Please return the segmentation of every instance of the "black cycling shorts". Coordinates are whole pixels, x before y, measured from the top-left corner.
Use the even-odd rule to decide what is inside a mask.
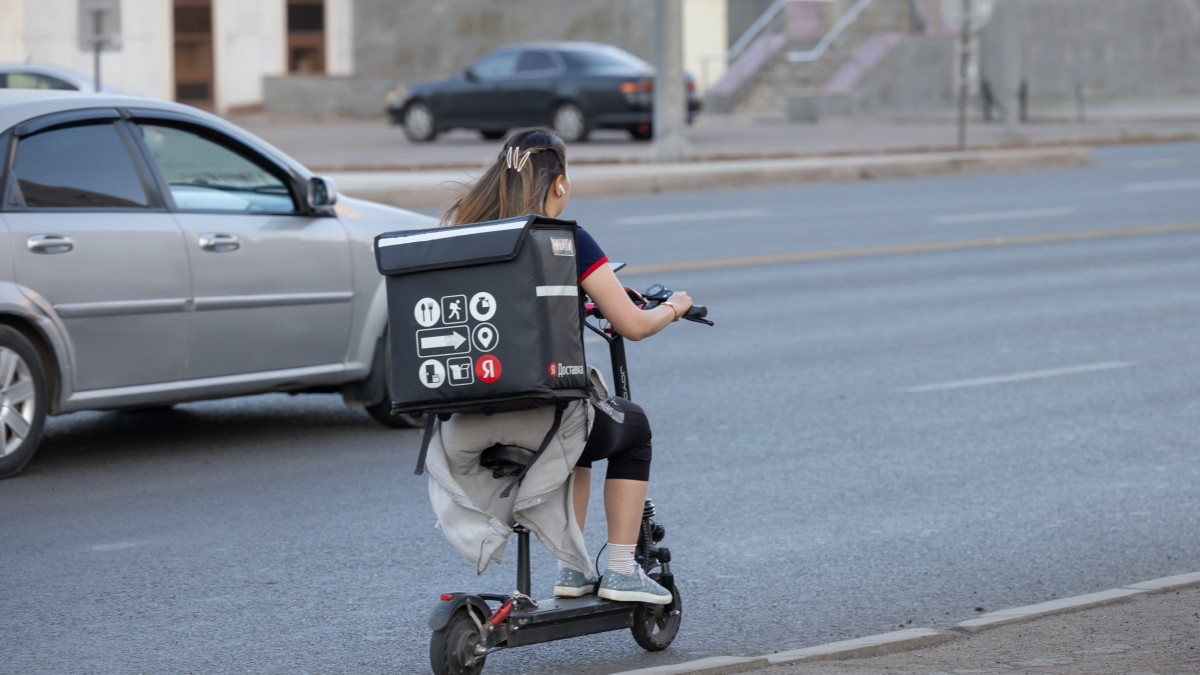
[[[590,469],[593,462],[608,459],[606,479],[624,479],[649,481],[651,457],[651,430],[647,417],[640,406],[626,399],[613,397],[607,401],[592,404],[595,412],[593,426],[582,454],[575,466]]]

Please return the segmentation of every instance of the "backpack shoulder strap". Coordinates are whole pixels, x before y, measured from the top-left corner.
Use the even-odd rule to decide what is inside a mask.
[[[550,443],[559,428],[564,412],[564,406],[560,405],[555,408],[553,424],[543,439],[540,445],[529,462],[499,496],[503,499],[508,497],[512,489],[520,483],[530,468],[544,452]]]
[[[425,463],[429,445],[431,441],[437,417],[434,413],[425,413],[426,421],[423,437],[414,474],[421,475],[424,471]]]

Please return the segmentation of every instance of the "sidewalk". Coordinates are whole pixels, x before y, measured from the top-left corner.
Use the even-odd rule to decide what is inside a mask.
[[[572,144],[568,151],[577,196],[586,196],[899,177],[952,173],[1022,170],[1080,166],[1090,162],[1090,147],[1119,143],[1200,140],[1200,97],[1092,104],[1085,122],[1076,121],[1074,109],[1046,109],[1008,135],[1004,124],[970,120],[967,131],[968,153],[957,152],[957,122],[951,115],[914,120],[832,119],[813,124],[788,122],[780,115],[703,115],[686,131],[692,154],[686,162],[656,163],[651,143],[631,141],[624,132],[596,131],[589,142]],[[317,172],[331,176],[344,193],[408,207],[445,204],[460,184],[474,178],[499,149],[498,141],[485,141],[473,132],[458,130],[446,133],[433,143],[409,144],[400,128],[388,125],[383,119],[291,118],[259,114],[235,116],[232,120],[276,145]]]
[[[714,657],[688,663],[631,671],[621,675],[723,675],[731,673],[755,673],[759,675],[815,675],[953,673],[1040,673],[1060,675],[1113,675],[1124,673],[1200,674],[1200,572],[1144,582],[1126,587],[1014,609],[988,613],[945,630],[922,628],[754,657]]]

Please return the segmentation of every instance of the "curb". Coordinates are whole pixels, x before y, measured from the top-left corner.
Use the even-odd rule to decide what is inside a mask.
[[[573,171],[573,194],[578,197],[591,197],[794,184],[799,183],[911,178],[937,175],[1016,171],[1036,169],[1081,167],[1091,164],[1092,154],[1088,147],[1055,147],[1030,149],[894,154],[809,158],[716,161],[699,163],[592,165],[580,166]],[[444,170],[427,172],[352,172],[329,174],[344,194],[406,208],[445,205],[473,174],[466,170]]]
[[[1200,571],[1149,580],[1110,590],[988,613],[977,618],[959,623],[949,631],[926,628],[916,628],[754,657],[716,656],[689,662],[623,672],[618,675],[724,675],[765,669],[771,666],[811,662],[846,660],[892,654],[942,644],[993,628],[1059,614],[1078,611],[1123,601],[1135,596],[1156,594],[1200,586]]]

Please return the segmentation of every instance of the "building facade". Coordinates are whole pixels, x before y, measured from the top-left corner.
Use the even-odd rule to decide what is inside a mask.
[[[109,3],[90,3],[85,0],[0,0],[0,62],[25,61],[49,63],[92,75],[94,51],[84,45],[80,35],[87,14],[94,7],[108,5],[119,7],[119,46],[100,51],[101,81],[129,92],[188,103],[221,112],[262,105],[264,77],[291,74],[343,74],[353,72],[352,28],[353,0],[116,0]]]

